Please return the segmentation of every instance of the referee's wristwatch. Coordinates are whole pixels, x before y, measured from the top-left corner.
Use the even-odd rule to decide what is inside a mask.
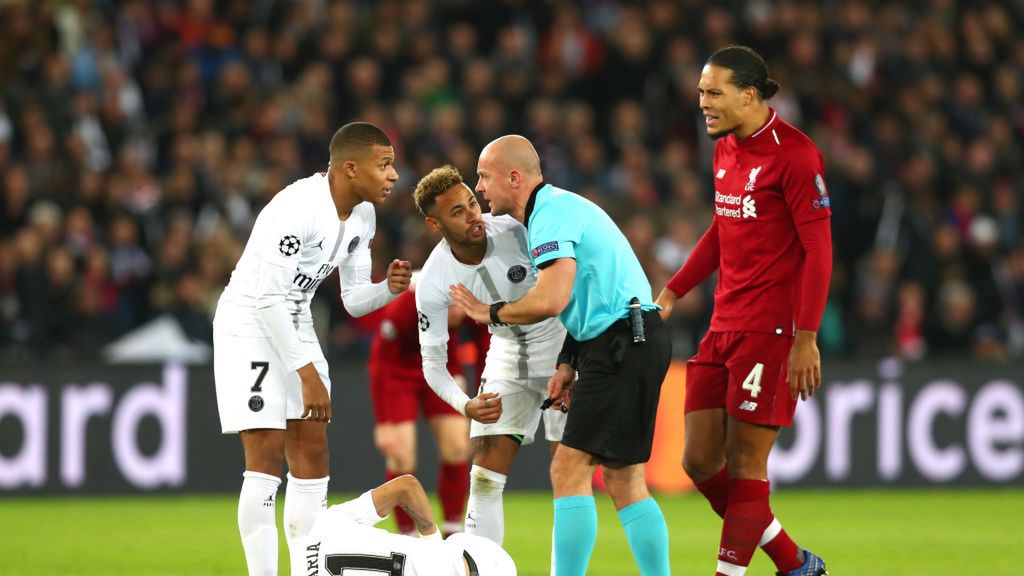
[[[508,303],[504,301],[498,301],[490,305],[489,310],[490,324],[495,325],[503,326],[507,324],[502,323],[500,319],[498,314],[500,309]]]

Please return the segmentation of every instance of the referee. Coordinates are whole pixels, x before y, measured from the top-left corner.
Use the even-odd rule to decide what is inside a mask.
[[[590,481],[597,466],[603,464],[606,487],[613,500],[641,575],[670,575],[667,529],[663,514],[646,487],[644,465],[650,455],[660,390],[670,362],[671,343],[653,302],[651,286],[625,237],[606,213],[589,200],[544,182],[537,153],[527,138],[509,134],[486,145],[479,158],[477,191],[489,201],[493,215],[509,214],[527,227],[529,257],[539,272],[536,285],[518,301],[483,303],[461,284],[451,287],[451,296],[476,322],[496,324],[531,324],[558,315],[568,333],[547,390],[554,410],[570,406],[562,442],[553,457],[551,468],[554,502],[553,559],[555,576],[585,575],[597,532],[597,514]]]

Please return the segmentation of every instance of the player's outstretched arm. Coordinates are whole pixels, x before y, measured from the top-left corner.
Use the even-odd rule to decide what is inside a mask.
[[[576,259],[564,256],[539,271],[537,283],[520,299],[506,304],[498,312],[500,323],[522,325],[536,323],[559,315],[569,303],[576,273]],[[454,303],[462,308],[470,318],[481,324],[493,323],[490,313],[490,305],[483,303],[473,295],[471,291],[462,284],[450,286],[449,295]]]
[[[664,321],[671,313],[672,307],[677,299],[683,297],[691,290],[702,282],[718,269],[720,265],[720,250],[717,220],[713,220],[711,226],[701,237],[688,259],[670,280],[657,299],[655,303],[662,307],[660,315]]]
[[[402,508],[414,521],[420,536],[440,536],[433,514],[431,503],[418,479],[411,475],[403,475],[373,489],[371,495],[378,515],[382,517],[387,516],[396,507]]]

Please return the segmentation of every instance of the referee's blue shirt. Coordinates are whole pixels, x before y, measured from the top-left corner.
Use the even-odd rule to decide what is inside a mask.
[[[559,258],[574,258],[577,268],[569,304],[558,316],[570,335],[578,341],[594,339],[617,320],[627,316],[629,301],[633,296],[638,297],[644,310],[660,309],[653,302],[651,287],[637,258],[628,242],[617,226],[602,209],[587,199],[566,190],[542,183],[532,193],[526,208],[529,252],[533,266],[538,269]]]

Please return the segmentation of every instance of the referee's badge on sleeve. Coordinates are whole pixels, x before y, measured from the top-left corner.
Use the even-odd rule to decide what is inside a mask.
[[[544,254],[556,251],[558,250],[559,246],[557,241],[552,241],[540,245],[533,249],[532,253],[534,258],[536,258]]]

